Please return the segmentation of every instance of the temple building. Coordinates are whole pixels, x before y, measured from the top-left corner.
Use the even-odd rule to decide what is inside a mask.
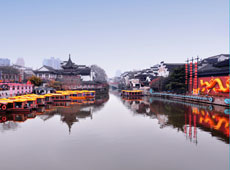
[[[43,66],[37,70],[34,71],[34,72],[38,78],[39,77],[44,81],[48,81],[53,80],[63,82],[67,85],[74,85],[81,84],[81,82],[86,81],[91,81],[92,79],[92,77],[91,68],[87,66],[83,65],[78,65],[72,62],[70,54],[69,57],[68,61],[65,61],[61,63],[61,69],[55,69],[49,66]]]
[[[198,83],[196,88],[193,83],[193,89],[199,88],[198,89],[200,93],[200,94],[214,96],[229,98],[229,83],[230,79],[229,74],[229,59],[230,55],[228,54],[222,54],[218,55],[206,58],[198,62]]]
[[[159,73],[156,75],[164,77],[168,77],[171,72],[176,68],[184,66],[184,63],[164,63],[163,61],[158,65],[158,69],[157,73]]]

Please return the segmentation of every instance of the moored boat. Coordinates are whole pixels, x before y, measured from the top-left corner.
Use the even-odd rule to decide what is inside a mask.
[[[27,100],[25,99],[19,99],[21,98],[13,100],[12,99],[13,103],[12,105],[11,101],[8,101],[8,104],[6,106],[6,112],[11,112],[9,113],[15,112],[26,113],[30,113],[32,109],[29,105],[28,103],[27,105]],[[2,107],[4,107],[3,105]]]
[[[38,106],[45,106],[49,104],[53,103],[53,105],[60,106],[68,107],[70,103],[85,104],[94,103],[95,101],[95,91],[83,90],[76,90],[74,91],[57,91],[56,93],[52,93],[41,95],[33,94],[29,94],[0,99],[0,112],[8,112],[12,113],[13,112],[26,113],[30,113],[32,109],[38,109]]]
[[[67,93],[55,93],[57,94],[52,94],[52,98],[53,102],[66,102],[71,101],[70,95]]]
[[[122,91],[121,95],[124,96],[143,96],[143,91],[141,90],[122,90]]]
[[[45,97],[45,102],[46,104],[50,104],[53,103],[52,95],[53,96],[52,94],[46,94],[44,95]]]

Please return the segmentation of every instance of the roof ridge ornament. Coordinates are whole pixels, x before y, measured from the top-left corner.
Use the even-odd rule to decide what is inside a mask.
[[[69,54],[69,58],[68,61],[64,64],[66,65],[61,66],[64,68],[69,69],[67,68],[71,69],[75,67],[75,65],[72,61],[71,58],[71,54]]]

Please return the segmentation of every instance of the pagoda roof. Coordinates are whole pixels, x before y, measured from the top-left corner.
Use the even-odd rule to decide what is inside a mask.
[[[70,54],[69,53],[69,57],[68,61],[63,62],[62,64],[62,68],[65,69],[71,69],[79,67],[74,63],[72,62]]]

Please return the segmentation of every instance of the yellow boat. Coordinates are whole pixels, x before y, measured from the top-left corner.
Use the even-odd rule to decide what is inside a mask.
[[[74,100],[78,100],[90,98],[94,98],[95,96],[95,91],[81,90],[83,91],[71,91],[70,93],[70,97],[74,102]]]
[[[53,102],[64,102],[71,101],[70,94],[65,92],[61,93],[56,93],[52,94],[52,98]]]
[[[53,101],[52,96],[54,95],[50,94],[46,94],[44,95],[45,97],[45,103],[48,104],[52,103]]]
[[[0,112],[5,112],[7,111],[12,112],[16,111],[25,112],[30,112],[32,108],[33,109],[37,109],[39,105],[40,106],[43,106],[49,103],[57,102],[57,105],[63,106],[62,105],[66,106],[69,104],[68,102],[73,102],[81,100],[83,100],[83,102],[79,102],[79,103],[83,103],[85,102],[89,103],[93,103],[94,101],[95,95],[95,91],[83,90],[69,90],[67,91],[57,91],[56,93],[52,93],[43,95],[32,94],[28,94],[20,96],[16,96],[7,98],[4,98],[0,99]],[[67,103],[66,104],[63,102],[67,102]]]
[[[143,91],[141,90],[122,90],[122,91],[121,95],[124,96],[143,96]]]
[[[12,112],[19,112],[23,113],[21,112],[26,113],[24,112],[28,113],[32,111],[31,110],[32,108],[27,104],[27,100],[25,99],[19,98],[17,98],[13,100],[8,99],[10,100],[2,100],[0,101],[1,105],[1,111]]]

